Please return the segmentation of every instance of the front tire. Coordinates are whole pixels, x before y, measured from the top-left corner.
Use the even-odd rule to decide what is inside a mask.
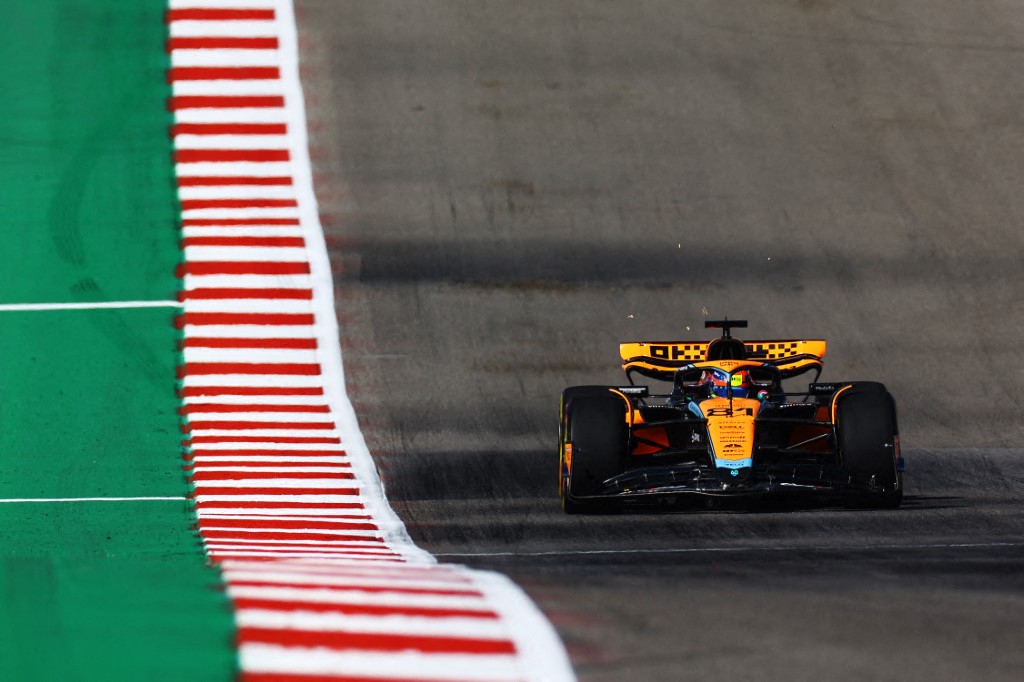
[[[839,396],[836,408],[836,425],[840,455],[845,469],[850,476],[852,489],[846,494],[845,502],[848,507],[865,508],[899,508],[903,497],[902,474],[897,470],[896,451],[898,436],[895,401],[882,384],[865,382],[854,386]]]
[[[559,489],[563,510],[569,514],[602,511],[609,506],[598,501],[579,499],[600,494],[604,491],[604,481],[622,472],[624,467],[628,431],[625,421],[625,402],[605,389],[594,391],[595,387],[578,387],[563,394],[562,436],[560,440],[560,484]]]

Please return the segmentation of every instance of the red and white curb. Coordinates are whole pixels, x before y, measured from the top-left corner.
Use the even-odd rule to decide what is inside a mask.
[[[297,60],[296,32],[291,0],[171,0],[168,10],[172,127],[183,224],[182,303],[183,356],[180,375],[187,457],[201,534],[210,558],[221,565],[235,609],[242,680],[415,680],[460,681],[572,680],[573,673],[556,632],[522,591],[502,575],[442,564],[415,545],[388,504],[345,391],[333,301],[332,277],[313,194]]]

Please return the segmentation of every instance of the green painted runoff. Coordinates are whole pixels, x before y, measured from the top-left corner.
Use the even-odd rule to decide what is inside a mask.
[[[5,3],[0,30],[0,142],[0,167],[4,168],[0,191],[0,235],[4,256],[0,277],[0,303],[147,300],[172,298],[176,287],[173,269],[166,266],[177,258],[177,236],[172,228],[177,209],[171,171],[168,131],[164,5],[161,0],[44,0]]]
[[[179,260],[176,201],[168,135],[164,2],[157,0],[57,0],[9,4],[0,23],[0,140],[0,194],[1,304],[155,300],[173,299],[178,287],[173,271]],[[187,501],[0,502],[0,678],[16,680],[232,680],[238,672],[232,618],[219,573],[206,564]],[[91,497],[184,497],[188,490],[181,467],[175,372],[178,339],[171,307],[93,310],[0,311],[0,499]]]

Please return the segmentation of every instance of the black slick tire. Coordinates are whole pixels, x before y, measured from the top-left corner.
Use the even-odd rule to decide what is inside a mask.
[[[565,493],[565,484],[568,479],[568,473],[566,457],[566,446],[568,435],[568,408],[576,399],[584,397],[611,397],[608,386],[592,385],[581,386],[569,387],[562,392],[559,410],[559,454],[558,491],[564,507]]]
[[[627,431],[625,420],[626,405],[622,398],[610,393],[606,387],[596,392],[593,387],[577,387],[563,393],[563,410],[560,465],[560,494],[563,510],[569,514],[608,511],[612,506],[601,501],[581,499],[603,493],[604,481],[623,471],[626,453]]]
[[[895,450],[898,434],[895,401],[882,384],[871,382],[862,382],[854,385],[837,397],[836,414],[836,425],[839,449],[843,466],[851,478],[851,489],[844,497],[845,506],[855,508],[896,508],[900,506],[903,496],[902,474],[897,471]]]

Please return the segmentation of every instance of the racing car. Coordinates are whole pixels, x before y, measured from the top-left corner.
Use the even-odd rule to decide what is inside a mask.
[[[705,328],[722,329],[721,337],[709,341],[631,342],[620,344],[620,355],[629,386],[579,386],[567,388],[561,396],[559,440],[559,492],[563,509],[568,513],[614,510],[645,502],[677,502],[697,496],[712,504],[720,498],[770,499],[793,494],[831,495],[849,507],[897,508],[903,499],[903,472],[895,400],[882,383],[864,381],[819,382],[827,341],[792,339],[744,341],[732,336],[732,328],[747,328],[747,320],[706,320]],[[813,372],[807,391],[787,392],[782,382]],[[633,380],[635,375],[661,383],[665,391],[657,393]]]

